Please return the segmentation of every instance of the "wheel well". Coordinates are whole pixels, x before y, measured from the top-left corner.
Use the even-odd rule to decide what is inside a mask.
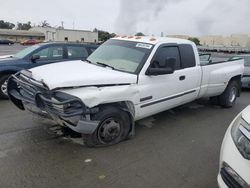
[[[134,135],[135,129],[134,131],[135,125],[134,120],[135,114],[135,110],[133,102],[129,101],[122,101],[118,102],[104,104],[100,104],[99,106],[97,106],[99,109],[103,107],[104,106],[113,106],[117,107],[126,112],[127,112],[130,118],[130,122],[131,126],[130,128],[129,135],[130,137]]]
[[[230,80],[230,82],[234,80],[241,82],[239,81],[241,81],[241,77],[243,76],[240,75],[239,75],[232,77]]]
[[[121,101],[119,102],[110,103],[104,104],[100,104],[98,107],[100,108],[104,106],[115,106],[119,108],[124,111],[128,112],[132,119],[134,119],[135,115],[135,111],[133,102],[129,101]]]
[[[238,90],[238,97],[240,97],[241,87],[242,84],[241,81],[242,76],[241,75],[237,75],[237,76],[232,77],[228,83],[231,83],[232,81],[236,81],[238,84],[239,85]]]

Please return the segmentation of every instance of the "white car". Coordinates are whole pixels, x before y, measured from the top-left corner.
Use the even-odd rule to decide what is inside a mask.
[[[236,60],[228,62],[210,62],[205,65],[201,65],[197,47],[193,42],[186,40],[170,38],[134,37],[117,37],[106,42],[102,45],[88,57],[86,61],[72,61],[38,67],[27,71],[22,71],[11,78],[8,83],[8,93],[11,100],[16,106],[23,110],[26,109],[38,114],[45,115],[52,119],[62,126],[65,126],[83,135],[85,142],[88,146],[111,145],[119,142],[134,134],[134,125],[135,121],[192,101],[202,97],[212,97],[213,101],[224,107],[232,107],[237,97],[240,97],[240,82],[244,69],[244,64],[243,60]]]
[[[249,106],[241,112],[233,121],[230,125],[228,129],[224,138],[221,150],[220,159],[220,168],[218,176],[218,183],[220,188],[250,188],[250,106]]]

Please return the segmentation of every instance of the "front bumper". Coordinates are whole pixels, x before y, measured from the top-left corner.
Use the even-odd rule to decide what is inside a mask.
[[[69,95],[65,93],[54,91],[49,90],[47,86],[44,83],[33,80],[29,74],[32,72],[27,71],[23,71],[15,75],[10,78],[8,84],[8,92],[10,100],[19,108],[22,110],[28,110],[40,116],[54,120],[58,125],[66,126],[79,133],[86,134],[92,134],[96,129],[99,123],[98,121],[94,121],[90,120],[89,114],[93,113],[93,110],[87,108],[84,104],[79,98]]]
[[[242,83],[242,87],[245,88],[250,88],[250,76],[243,76],[241,81]]]
[[[220,156],[220,168],[219,173],[217,178],[219,187],[222,188],[233,187],[242,188],[240,187],[246,188],[250,188],[250,161],[243,158],[243,157],[238,150],[234,143],[231,135],[231,131],[232,127],[237,119],[242,115],[240,113],[233,121],[229,127],[226,133],[222,144]],[[238,183],[245,185],[243,186],[239,186]]]

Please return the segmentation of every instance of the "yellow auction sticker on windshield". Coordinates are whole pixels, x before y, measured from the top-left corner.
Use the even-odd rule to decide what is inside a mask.
[[[142,48],[151,49],[152,47],[152,45],[143,43],[138,43],[137,42],[136,47]]]

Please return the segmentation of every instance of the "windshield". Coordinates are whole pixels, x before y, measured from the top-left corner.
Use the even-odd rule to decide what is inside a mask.
[[[153,45],[149,44],[129,41],[113,40],[111,39],[102,45],[90,55],[87,59],[88,61],[92,63],[97,64],[100,66],[105,66],[110,67],[116,70],[132,73],[137,73],[137,72],[141,67],[144,63],[149,55],[153,47]]]
[[[33,45],[33,46],[26,48],[22,50],[14,55],[12,56],[14,57],[22,59],[23,58],[32,52],[40,47],[39,45]]]

